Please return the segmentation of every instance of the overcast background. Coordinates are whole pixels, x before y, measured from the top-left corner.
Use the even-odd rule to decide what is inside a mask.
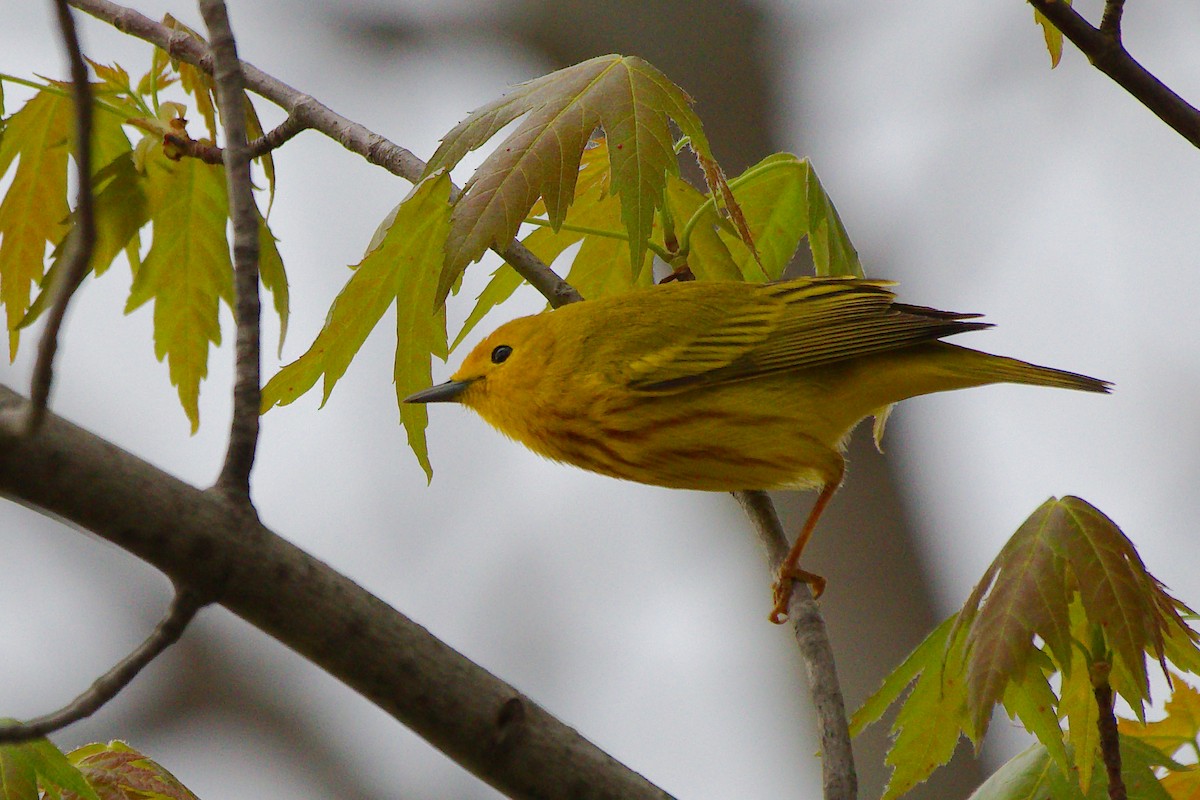
[[[899,280],[904,301],[986,314],[998,327],[961,343],[1115,381],[1112,397],[999,386],[908,401],[891,417],[885,460],[871,457],[862,435],[834,513],[868,520],[888,500],[880,525],[906,526],[916,540],[821,528],[808,567],[832,578],[824,601],[853,709],[933,622],[953,611],[1014,529],[1049,495],[1079,494],[1099,506],[1134,539],[1148,567],[1186,602],[1200,602],[1196,537],[1200,373],[1197,340],[1200,165],[1196,151],[1067,47],[1055,72],[1025,2],[692,3],[682,23],[675,3],[348,2],[326,7],[292,0],[231,2],[242,57],[425,158],[452,124],[511,85],[591,54],[619,50],[647,56],[700,100],[697,109],[731,175],[777,148],[812,158],[871,275]],[[457,407],[431,408],[432,486],[407,451],[395,404],[389,315],[318,414],[319,392],[266,416],[253,490],[264,523],[357,581],[532,697],[657,784],[682,798],[816,797],[819,784],[803,673],[787,630],[767,624],[769,575],[747,525],[731,498],[624,484],[539,460]],[[495,793],[332,679],[221,609],[208,609],[174,649],[96,717],[57,736],[64,746],[122,737],[161,761],[201,797],[495,797]],[[30,717],[66,702],[144,636],[167,605],[167,581],[123,552],[10,503],[0,508],[0,716]],[[202,430],[192,437],[165,370],[153,357],[150,305],[124,317],[129,272],[119,265],[76,298],[62,343],[53,409],[182,478],[206,486],[220,467],[229,403],[230,347],[214,352],[201,396]],[[312,132],[277,152],[278,192],[270,220],[291,278],[293,314],[283,361],[304,352],[379,221],[409,186]],[[1124,40],[1143,64],[1185,97],[1200,98],[1200,5],[1185,2],[1130,6]],[[0,0],[0,71],[21,76],[66,74],[48,4]],[[81,30],[88,55],[142,74],[150,47],[89,21]],[[1002,716],[984,753],[994,765],[1023,745]],[[490,269],[476,265],[451,311],[452,326],[464,317]],[[34,338],[27,334],[15,365],[0,367],[0,381],[24,390]],[[168,12],[201,29],[194,4],[143,1],[137,7],[154,18]],[[858,633],[863,618],[920,618],[913,631]],[[862,761],[865,798],[880,793],[878,735]],[[529,290],[502,310],[496,321],[543,307]],[[266,374],[273,374],[277,323],[267,314]],[[705,99],[713,79],[734,85],[733,100]],[[670,45],[661,57],[638,44],[630,31]],[[28,96],[5,84],[9,113]],[[1100,2],[1077,2],[1077,9],[1098,20]],[[280,115],[259,101],[268,125]],[[961,787],[926,796],[966,796]],[[914,572],[892,571],[907,556]]]

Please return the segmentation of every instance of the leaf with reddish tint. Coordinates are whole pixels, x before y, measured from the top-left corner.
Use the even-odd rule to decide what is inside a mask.
[[[520,85],[507,95],[478,109],[446,135],[426,171],[453,167],[466,153],[481,146],[506,125],[524,116],[514,132],[486,159],[467,184],[454,209],[445,265],[439,284],[438,299],[441,303],[467,264],[480,258],[488,247],[502,247],[511,239],[540,196],[543,200],[551,226],[557,231],[574,199],[583,149],[598,127],[603,127],[608,141],[612,191],[620,197],[622,220],[628,235],[630,261],[636,273],[652,231],[655,213],[663,206],[666,177],[679,171],[669,121],[674,121],[698,155],[713,158],[698,119],[690,109],[691,99],[651,65],[638,57],[611,55],[598,57]]]
[[[103,800],[197,800],[196,796],[173,775],[158,763],[120,741],[111,741],[106,744],[91,744],[70,752],[69,758]],[[74,800],[72,793],[64,793],[64,800]]]

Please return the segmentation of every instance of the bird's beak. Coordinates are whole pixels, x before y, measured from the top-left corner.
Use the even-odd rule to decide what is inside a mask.
[[[452,380],[417,392],[404,399],[403,403],[457,402],[462,393],[474,382],[470,380],[460,381]]]

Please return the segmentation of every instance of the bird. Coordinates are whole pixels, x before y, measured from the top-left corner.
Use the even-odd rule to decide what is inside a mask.
[[[1019,383],[1108,394],[1112,384],[1085,375],[1037,365],[944,342],[944,337],[991,327],[973,315],[896,302],[892,281],[849,277],[807,277],[761,284],[724,281],[678,281],[576,303],[504,323],[472,349],[450,380],[407,396],[405,403],[455,402],[471,409],[497,430],[545,457],[608,476],[669,488],[715,491],[817,489],[817,499],[776,575],[770,620],[785,622],[794,581],[804,581],[820,596],[826,579],[799,567],[802,552],[846,473],[845,450],[851,431],[868,416],[876,416],[876,443],[892,405],[915,396],[994,383]]]

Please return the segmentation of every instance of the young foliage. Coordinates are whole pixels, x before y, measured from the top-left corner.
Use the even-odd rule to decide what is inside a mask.
[[[1200,752],[1200,693],[1178,675],[1172,677],[1173,693],[1164,706],[1164,719],[1154,722],[1120,719],[1117,727],[1124,738],[1138,740],[1174,758],[1181,758],[1189,762],[1188,766],[1172,765],[1171,771],[1161,778],[1161,785],[1174,800],[1195,800],[1200,797],[1200,770],[1195,763]]]
[[[0,745],[0,800],[37,800],[41,797],[53,798],[66,797],[84,800],[102,800],[80,771],[47,739],[39,738],[25,743]]]
[[[1061,59],[1063,44],[1063,36],[1060,30],[1039,11],[1035,9],[1033,13],[1035,22],[1042,28],[1046,46],[1050,57],[1052,69],[1057,67]],[[1067,0],[1069,6],[1071,0]]]
[[[1144,566],[1130,542],[1110,519],[1078,497],[1048,500],[1026,520],[1002,550],[961,609],[928,637],[854,716],[851,728],[857,733],[872,722],[916,679],[892,727],[897,734],[887,762],[897,767],[884,797],[897,797],[927,777],[934,768],[948,760],[961,733],[979,746],[997,702],[1039,738],[1044,751],[1062,773],[1078,775],[1080,793],[1089,794],[1097,750],[1095,686],[1102,679],[1127,701],[1140,718],[1150,695],[1146,656],[1190,670],[1200,657],[1196,634],[1182,619],[1192,612],[1168,594]],[[1061,693],[1056,698],[1048,678],[1057,671],[1061,676]],[[1070,722],[1066,741],[1059,719]]]
[[[30,305],[33,285],[41,282],[44,273],[46,246],[58,244],[67,231],[67,168],[73,113],[69,97],[57,92],[42,91],[6,120],[0,147],[0,177],[8,171],[13,161],[17,161],[16,172],[0,206],[0,301],[6,308],[10,360],[15,357],[19,342],[18,328]]]
[[[1078,776],[1064,773],[1058,760],[1051,756],[1044,745],[1039,742],[1004,764],[971,794],[969,800],[1042,800],[1047,797],[1056,800],[1109,800],[1108,781],[1103,765],[1097,763],[1087,782],[1088,788],[1082,790]],[[1128,737],[1122,737],[1120,743],[1122,778],[1129,800],[1171,800],[1172,796],[1156,775],[1156,768],[1177,768],[1181,767],[1155,748]]]
[[[167,359],[171,383],[175,386],[194,433],[199,427],[199,383],[206,377],[209,344],[220,345],[219,302],[233,303],[232,266],[226,232],[228,210],[223,169],[188,157],[173,163],[158,151],[146,161],[146,189],[154,233],[149,252],[137,271],[125,309],[127,314],[153,299],[155,356],[160,360]]]
[[[701,160],[714,161],[700,123],[690,107],[692,100],[651,65],[637,57],[610,55],[598,57],[519,85],[512,92],[477,109],[447,134],[428,164],[427,173],[453,167],[468,152],[478,148],[512,121],[525,117],[512,134],[483,162],[456,203],[436,300],[441,303],[466,266],[491,246],[502,247],[513,237],[539,197],[543,198],[551,227],[558,231],[575,196],[579,164],[586,144],[599,126],[604,129],[610,146],[611,191],[619,196],[622,219],[629,238],[630,261],[636,271],[648,244],[656,212],[662,210],[667,176],[679,171],[669,121],[674,121]]]
[[[90,268],[97,275],[104,274],[117,256],[124,252],[134,275],[125,311],[130,312],[153,299],[155,356],[167,360],[169,375],[194,432],[198,428],[198,386],[206,375],[209,346],[220,342],[219,301],[232,302],[232,269],[226,232],[228,218],[223,169],[184,155],[188,137],[183,105],[160,98],[160,91],[178,82],[192,97],[213,134],[213,83],[207,75],[155,52],[152,67],[135,88],[123,67],[89,61],[99,80],[91,87],[96,108],[92,136],[94,196],[97,237]],[[10,186],[0,204],[0,301],[6,309],[10,359],[16,355],[20,330],[35,321],[48,305],[50,287],[57,278],[63,238],[76,214],[68,208],[67,164],[74,123],[69,87],[62,83],[18,81],[40,90],[20,109],[2,121],[5,135],[0,140],[0,176],[17,163]],[[288,302],[287,279],[279,253],[264,218],[260,233],[260,274],[281,319],[281,342],[287,327]],[[144,264],[141,256],[142,230],[153,223],[153,236]],[[262,132],[255,113],[247,99],[247,119],[252,136]],[[260,160],[273,192],[274,172],[269,155]],[[124,128],[129,125],[144,133],[134,148]],[[46,245],[55,246],[47,266]],[[35,299],[31,293],[33,283],[42,289]]]
[[[430,352],[444,359],[447,354],[444,309],[432,312],[443,245],[450,226],[450,178],[443,172],[422,180],[381,226],[365,255],[332,305],[325,325],[310,348],[298,359],[282,368],[262,390],[262,410],[292,402],[323,378],[323,404],[374,326],[391,305],[397,306],[396,352],[394,378],[398,400],[431,383]],[[401,420],[406,428],[410,445],[427,474],[431,475],[424,434],[428,419],[424,406],[400,403]]]
[[[91,744],[73,751],[68,757],[102,800],[123,800],[135,798],[142,800],[197,800],[196,796],[166,769],[148,757],[120,741],[111,741],[106,744]],[[76,800],[76,795],[70,792],[63,792],[63,800]]]

